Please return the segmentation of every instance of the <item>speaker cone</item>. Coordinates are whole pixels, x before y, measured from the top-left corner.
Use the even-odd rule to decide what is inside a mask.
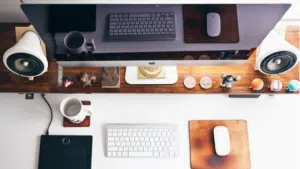
[[[25,76],[34,76],[38,75],[43,72],[44,68],[44,65],[41,60],[32,55],[24,53],[16,53],[8,57],[7,62],[7,64],[10,69],[18,74]]]
[[[267,74],[278,74],[286,71],[292,68],[297,62],[297,57],[294,53],[286,51],[282,51],[280,52],[276,52],[271,54],[263,59],[260,65],[260,70]]]

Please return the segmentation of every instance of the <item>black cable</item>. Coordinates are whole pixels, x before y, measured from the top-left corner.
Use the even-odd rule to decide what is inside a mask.
[[[51,116],[50,121],[47,128],[45,135],[49,135],[49,129],[52,123],[53,117],[53,112],[51,107],[49,103],[45,97],[45,93],[42,93],[41,95],[44,100],[47,104],[50,110]]]

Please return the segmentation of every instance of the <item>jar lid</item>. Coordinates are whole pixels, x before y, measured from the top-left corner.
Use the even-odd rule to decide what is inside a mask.
[[[212,81],[210,77],[202,77],[200,81],[200,86],[204,89],[208,89],[212,87]]]
[[[196,85],[196,79],[194,77],[190,76],[189,76],[185,78],[184,81],[184,86],[189,89],[193,89]]]

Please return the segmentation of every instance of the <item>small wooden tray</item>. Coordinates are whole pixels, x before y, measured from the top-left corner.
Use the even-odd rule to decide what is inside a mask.
[[[250,160],[250,155],[248,139],[247,122],[244,120],[193,120],[189,121],[190,141],[190,147],[191,169],[251,169]],[[220,156],[216,155],[214,146],[213,129],[217,126],[226,126],[228,129],[230,137],[231,150],[229,155],[225,156]]]
[[[237,9],[237,5],[228,5],[221,5],[183,5],[184,31],[184,39],[185,43],[239,43],[239,31],[238,26]],[[211,37],[207,35],[206,22],[206,15],[210,12],[215,12],[220,14],[221,20],[221,34],[217,37]]]
[[[72,77],[74,84],[73,84],[66,89],[78,88],[86,90],[92,87],[101,87],[101,74],[102,68],[98,67],[75,67],[77,68],[71,67],[64,67],[63,66],[62,71],[63,69],[61,77],[58,80],[58,86],[65,88],[63,85],[63,77]],[[88,86],[84,87],[83,86],[78,78],[78,76],[80,73],[81,72],[85,72],[91,76],[95,76],[96,78],[96,79],[95,83],[92,83],[92,86]],[[59,83],[60,81],[61,83],[61,84]]]
[[[80,123],[74,123],[70,122],[67,118],[64,117],[63,124],[64,127],[90,127],[90,123],[91,119],[90,121],[90,116],[86,116],[85,120],[84,120]],[[91,102],[89,101],[82,101],[82,104],[85,105],[91,105]]]

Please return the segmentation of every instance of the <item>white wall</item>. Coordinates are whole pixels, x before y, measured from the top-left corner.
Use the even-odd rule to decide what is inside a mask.
[[[0,0],[0,22],[10,22],[15,23],[24,22],[28,22],[28,21],[26,17],[23,13],[20,8],[20,4],[21,4],[19,0]]]
[[[0,22],[10,22],[14,23],[21,22],[28,22],[27,18],[24,15],[20,8],[20,4],[21,4],[19,0],[0,0]],[[300,19],[300,1],[298,0],[287,0],[292,3],[293,3],[292,7],[287,13],[284,17],[284,19]],[[23,0],[25,1],[27,0]]]
[[[289,10],[285,15],[283,18],[285,20],[289,20],[291,19],[296,20],[294,19],[300,20],[300,0],[291,0],[292,4],[292,6]]]

